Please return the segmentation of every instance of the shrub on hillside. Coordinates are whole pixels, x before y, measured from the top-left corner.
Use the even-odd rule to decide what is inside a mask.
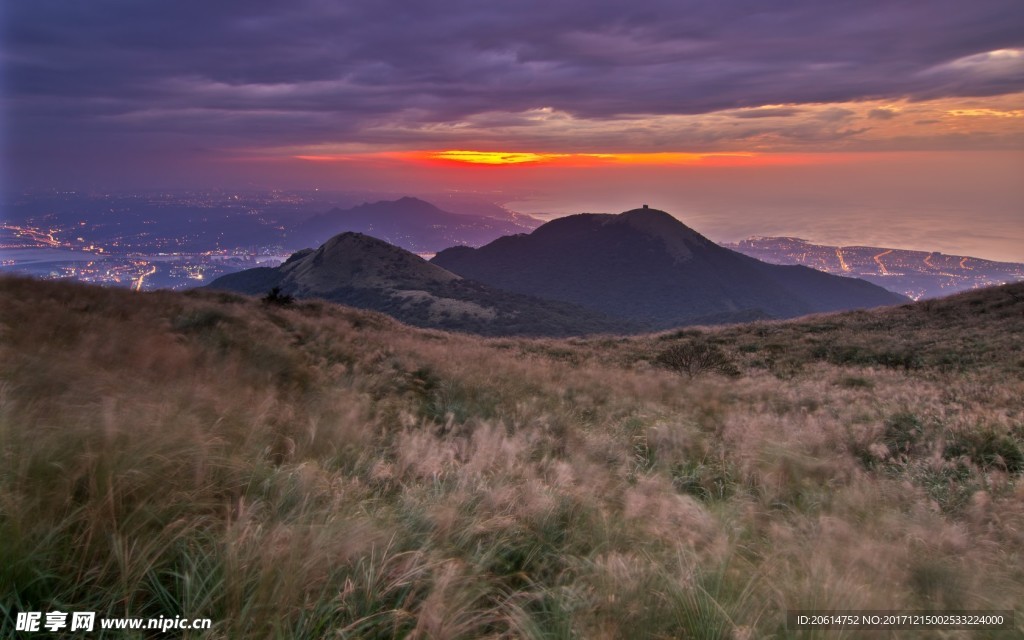
[[[977,429],[960,433],[951,439],[944,453],[944,457],[953,460],[965,457],[982,469],[1000,469],[1013,474],[1024,472],[1024,450],[1012,433],[1001,433],[994,429],[981,427]]]
[[[280,306],[286,306],[291,305],[294,301],[294,297],[288,294],[283,294],[280,287],[275,286],[270,290],[266,296],[262,299],[264,303]]]
[[[674,345],[661,352],[655,359],[656,364],[691,378],[704,373],[715,373],[731,377],[740,376],[739,370],[720,346],[701,340],[695,340],[688,342]]]

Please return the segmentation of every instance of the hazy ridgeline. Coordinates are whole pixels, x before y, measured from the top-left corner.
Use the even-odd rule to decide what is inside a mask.
[[[146,294],[6,278],[0,282],[0,636],[11,636],[14,610],[94,610],[102,616],[210,617],[213,638],[423,637],[670,638],[841,637],[835,633],[786,631],[785,609],[1016,609],[1016,631],[997,633],[942,632],[941,637],[1014,637],[1024,627],[1024,284],[892,309],[638,337],[559,340],[487,339],[408,328],[383,316],[315,302],[279,307],[228,294]],[[721,350],[739,375],[679,375],[653,364],[668,347],[700,340]],[[900,637],[936,637],[936,632],[900,632]]]

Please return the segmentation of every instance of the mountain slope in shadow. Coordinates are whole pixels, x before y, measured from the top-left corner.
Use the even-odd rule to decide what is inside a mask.
[[[455,247],[439,252],[431,262],[460,275],[504,290],[577,304],[596,311],[659,328],[690,324],[743,321],[760,317],[789,318],[807,314],[897,304],[908,300],[865,281],[834,276],[802,266],[782,266],[768,264],[719,246],[665,212],[644,207],[619,214],[582,214],[556,219],[527,234],[504,237],[479,248]]]

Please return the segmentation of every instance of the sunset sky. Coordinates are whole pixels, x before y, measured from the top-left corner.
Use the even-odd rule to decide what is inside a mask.
[[[646,202],[669,211],[716,240],[732,240],[753,234],[791,234],[836,243],[880,243],[1024,261],[1024,6],[1020,0],[658,2],[422,0],[418,1],[244,0],[193,1],[23,0],[3,4],[2,138],[7,188],[135,189],[152,187],[309,188],[402,192],[479,191],[519,211],[550,216],[586,211],[618,211]]]

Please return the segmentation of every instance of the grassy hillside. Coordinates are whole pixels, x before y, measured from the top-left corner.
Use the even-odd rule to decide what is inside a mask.
[[[229,293],[141,293],[2,278],[0,329],[0,637],[11,636],[14,610],[94,610],[101,616],[212,617],[211,638],[381,638],[402,637],[653,638],[858,637],[786,630],[785,609],[1016,609],[1016,631],[940,637],[1020,637],[1024,624],[1024,284],[886,310],[636,337],[563,340],[485,339],[406,327],[378,314],[305,301],[283,309]],[[655,364],[666,349],[699,344],[728,361],[736,375],[680,375]],[[937,637],[937,632],[901,632],[901,637]]]

